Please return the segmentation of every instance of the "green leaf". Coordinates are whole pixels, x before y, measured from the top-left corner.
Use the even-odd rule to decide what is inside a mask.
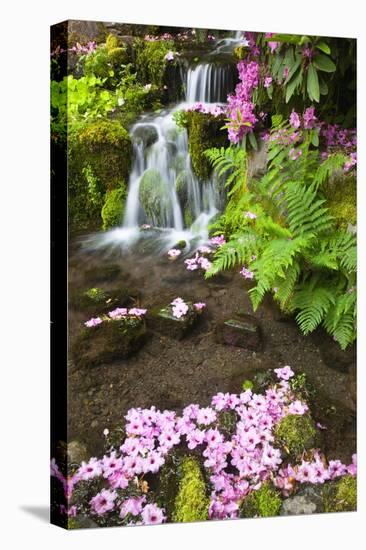
[[[295,90],[299,84],[301,79],[301,71],[299,71],[299,72],[287,86],[286,89],[286,96],[285,100],[287,104],[288,103],[295,91]]]
[[[325,42],[321,41],[314,46],[318,49],[329,55],[331,52],[331,50],[329,46]]]
[[[316,70],[312,64],[310,64],[308,68],[307,87],[308,94],[310,98],[311,99],[319,103],[320,93],[318,75]]]
[[[320,94],[323,95],[327,95],[329,90],[328,91],[328,86],[322,78],[319,79],[319,84]]]
[[[272,100],[273,91],[273,87],[272,85],[268,87],[267,90],[267,94],[270,100],[271,98]]]
[[[249,141],[253,149],[256,150],[258,149],[257,142],[256,138],[253,132],[251,132],[247,135],[249,136]]]
[[[319,145],[319,135],[318,130],[313,130],[311,134],[311,143],[316,147],[320,146]]]
[[[329,56],[328,58],[328,56],[321,54],[317,54],[313,59],[313,63],[315,67],[316,67],[321,71],[330,73],[335,71],[336,70],[336,66]]]
[[[301,63],[302,58],[300,57],[302,56],[297,55],[296,58],[295,62],[292,65],[289,71],[289,73],[285,81],[285,84],[287,84],[292,78],[296,72]]]

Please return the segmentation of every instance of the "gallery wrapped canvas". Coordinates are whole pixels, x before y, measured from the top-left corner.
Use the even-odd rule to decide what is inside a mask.
[[[348,511],[356,511],[356,169],[356,39],[346,38],[83,21],[68,21],[51,27],[52,323],[51,522],[69,529],[203,521]]]

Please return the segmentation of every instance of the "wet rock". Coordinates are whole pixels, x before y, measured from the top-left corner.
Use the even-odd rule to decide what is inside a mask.
[[[105,321],[101,324],[93,327],[83,329],[71,347],[71,354],[76,364],[80,367],[90,367],[112,362],[118,359],[124,359],[140,349],[145,340],[146,332],[146,327],[143,320],[137,318],[135,319],[115,320]]]
[[[116,264],[111,264],[107,265],[103,264],[92,268],[85,271],[85,278],[93,284],[106,282],[110,282],[114,280],[121,275],[121,270],[120,266]]]
[[[288,498],[283,502],[280,513],[281,516],[311,514],[324,512],[323,493],[323,487],[320,485],[308,485],[293,497]]]
[[[79,464],[83,461],[87,461],[89,458],[88,451],[85,445],[76,440],[72,440],[74,441],[69,442],[67,446],[67,455],[68,463],[75,464]]]
[[[330,367],[341,372],[347,372],[351,365],[355,364],[356,358],[356,348],[355,344],[348,346],[347,350],[342,350],[337,342],[335,341],[329,336],[320,331],[313,336],[320,350],[321,357],[325,364]]]
[[[349,390],[351,399],[355,407],[356,407],[357,399],[357,372],[356,363],[349,368],[349,370],[348,374],[349,380],[348,386]]]
[[[148,318],[148,324],[153,330],[178,340],[184,338],[192,329],[197,322],[200,315],[200,313],[195,310],[191,302],[185,302],[189,308],[188,312],[180,318],[175,317],[173,314],[172,307],[170,304],[161,308],[156,308],[150,311]]]
[[[138,290],[124,287],[111,290],[105,290],[99,287],[92,287],[81,292],[75,292],[70,294],[69,302],[72,308],[82,311],[89,316],[107,313],[115,308],[119,306],[126,306],[134,304],[139,295]]]
[[[255,317],[248,315],[243,315],[241,316],[237,316],[224,320],[218,322],[216,326],[216,340],[219,342],[227,345],[241,347],[245,349],[256,350],[260,350],[262,346],[262,337],[260,324]]]
[[[141,141],[145,149],[158,140],[158,133],[154,125],[145,124],[147,125],[141,125],[137,126],[135,130],[133,135],[136,141]]]

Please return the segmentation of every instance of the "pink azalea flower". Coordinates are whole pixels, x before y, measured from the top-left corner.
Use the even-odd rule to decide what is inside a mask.
[[[206,307],[206,303],[200,302],[196,303],[193,304],[193,305],[196,310],[201,311]]]
[[[128,314],[134,316],[140,317],[146,314],[147,310],[146,309],[136,308],[131,308],[130,310],[129,308]]]
[[[292,370],[290,366],[284,366],[286,367],[275,369],[274,370],[274,371],[279,379],[282,380],[287,381],[292,377],[293,377],[295,373]]]
[[[299,415],[304,415],[308,410],[308,406],[300,401],[296,400],[289,405],[289,412],[290,414]]]
[[[290,123],[292,127],[296,129],[300,127],[301,123],[299,115],[293,110],[292,111],[290,117]]]
[[[220,236],[213,237],[210,239],[210,243],[217,246],[221,246],[226,243],[226,241],[224,235],[220,235]]]
[[[144,508],[141,514],[144,526],[145,525],[160,524],[164,522],[166,518],[165,517],[162,509],[155,504],[147,504]]]
[[[269,76],[264,79],[264,86],[265,88],[269,88],[271,86],[272,82],[272,77]]]
[[[120,319],[124,317],[128,314],[128,312],[127,308],[117,308],[112,311],[108,313],[109,317],[114,320],[116,320]]]
[[[217,416],[215,412],[212,408],[208,407],[206,408],[202,408],[198,411],[197,416],[197,420],[198,424],[208,425],[215,421]]]
[[[113,510],[115,506],[115,501],[117,497],[117,493],[114,491],[110,491],[106,489],[101,489],[103,490],[91,499],[90,504],[92,509],[96,514],[101,515],[105,514],[105,513]]]
[[[181,256],[181,250],[177,249],[170,249],[167,253],[170,259],[176,259],[180,254]]]
[[[250,279],[250,280],[254,278],[254,273],[248,269],[244,266],[243,267],[239,273],[246,279]]]
[[[77,473],[78,477],[82,480],[86,481],[102,475],[102,466],[97,458],[93,457],[87,463],[83,461],[80,466]]]
[[[145,496],[137,497],[129,498],[124,501],[121,506],[120,512],[120,516],[123,520],[129,513],[134,516],[138,516],[142,512],[143,506],[146,500]]]

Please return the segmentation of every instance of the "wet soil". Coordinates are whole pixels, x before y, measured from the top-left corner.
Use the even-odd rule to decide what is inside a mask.
[[[199,322],[190,335],[179,341],[170,338],[168,334],[150,333],[146,342],[137,353],[127,359],[95,367],[77,367],[70,359],[68,373],[69,441],[77,440],[87,446],[90,454],[102,453],[104,440],[102,433],[105,428],[112,430],[123,425],[123,417],[129,408],[156,406],[161,409],[180,410],[189,403],[209,404],[212,396],[219,391],[240,393],[243,380],[252,379],[256,372],[289,364],[296,373],[304,372],[315,390],[312,406],[313,417],[328,429],[323,430],[325,452],[330,457],[349,461],[356,445],[355,349],[340,352],[336,343],[321,331],[306,338],[302,335],[293,319],[284,317],[272,300],[268,299],[254,315],[260,322],[263,334],[263,345],[261,351],[252,351],[219,343],[215,339],[215,325],[221,319],[239,313],[253,314],[248,292],[250,284],[242,279],[237,270],[206,280],[201,273],[186,271],[182,257],[175,261],[140,250],[129,254],[116,247],[114,250],[93,252],[83,250],[78,240],[71,243],[69,265],[69,291],[73,293],[95,287],[111,290],[117,288],[133,289],[133,304],[147,309],[168,304],[178,296],[186,300],[206,302],[207,306]],[[69,338],[71,345],[87,319],[81,310],[69,308]]]

